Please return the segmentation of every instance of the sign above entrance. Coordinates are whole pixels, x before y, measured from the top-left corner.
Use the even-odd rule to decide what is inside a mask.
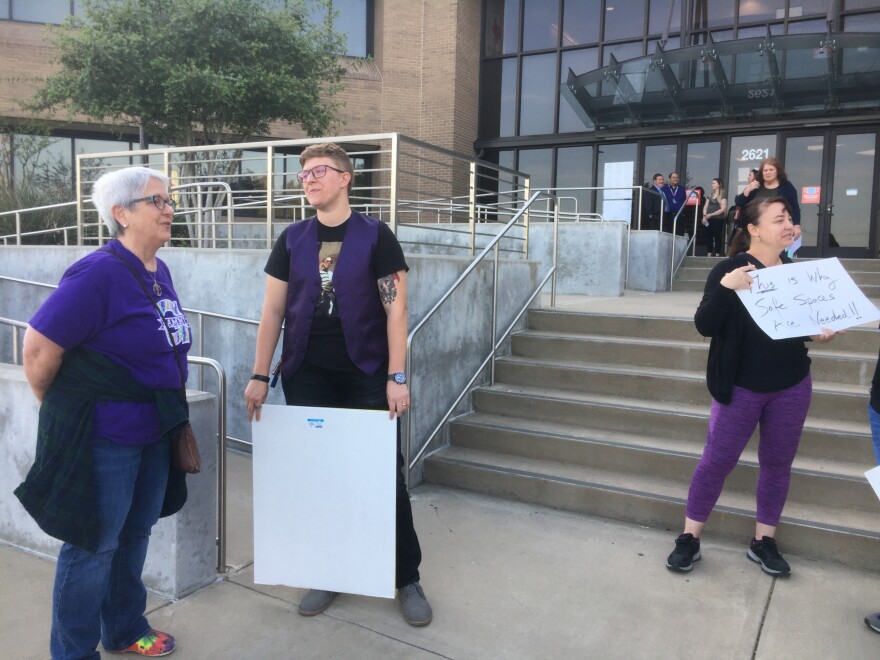
[[[801,197],[800,204],[817,204],[820,202],[821,190],[821,186],[806,186],[801,188]]]

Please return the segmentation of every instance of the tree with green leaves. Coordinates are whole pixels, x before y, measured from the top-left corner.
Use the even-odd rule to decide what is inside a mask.
[[[336,113],[340,104],[332,99],[342,88],[344,38],[332,30],[333,11],[327,0],[287,0],[283,2],[260,0],[83,0],[86,15],[69,17],[65,24],[54,30],[54,42],[59,54],[60,70],[48,78],[31,103],[32,110],[46,110],[60,108],[120,127],[138,126],[153,140],[175,145],[216,144],[232,139],[244,141],[269,133],[269,122],[284,121],[299,125],[312,137],[336,127]]]

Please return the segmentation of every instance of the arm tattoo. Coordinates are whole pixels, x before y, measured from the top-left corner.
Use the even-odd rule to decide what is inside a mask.
[[[383,305],[389,305],[397,298],[397,289],[396,282],[400,279],[396,272],[378,280],[381,301]]]

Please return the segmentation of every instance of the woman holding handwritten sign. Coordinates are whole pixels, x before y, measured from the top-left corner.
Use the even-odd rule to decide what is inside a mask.
[[[758,199],[743,210],[743,223],[746,231],[738,234],[740,252],[716,265],[708,277],[702,300],[695,315],[695,324],[701,335],[711,338],[707,368],[707,386],[713,398],[705,449],[692,478],[688,496],[684,531],[676,540],[675,549],[666,561],[669,569],[687,572],[700,557],[700,534],[719,497],[726,477],[732,471],[756,427],[760,422],[759,473],[757,488],[756,531],[746,555],[770,575],[788,575],[791,569],[776,547],[775,533],[789,489],[790,473],[811,399],[810,361],[803,338],[773,340],[754,323],[734,290],[751,288],[753,281],[749,271],[791,262],[782,252],[793,243],[794,229],[788,202],[782,198]],[[821,334],[810,339],[823,343],[831,340],[835,333],[824,328]]]

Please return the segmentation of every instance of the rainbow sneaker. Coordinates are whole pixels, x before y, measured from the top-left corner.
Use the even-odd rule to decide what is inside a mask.
[[[174,637],[164,632],[156,630],[152,630],[151,632],[141,638],[125,649],[113,650],[109,650],[110,653],[122,654],[125,653],[134,653],[142,656],[155,657],[163,656],[171,654],[176,649],[176,643]]]

